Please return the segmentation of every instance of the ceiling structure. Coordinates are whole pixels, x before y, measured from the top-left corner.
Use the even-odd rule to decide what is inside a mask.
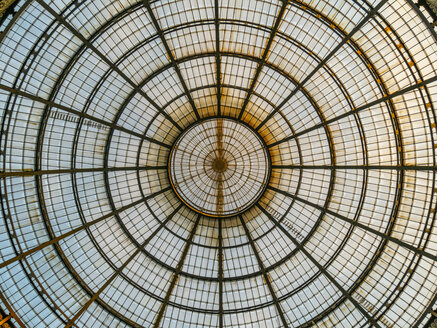
[[[437,51],[436,18],[431,1],[393,0],[284,1],[274,0],[110,1],[15,0],[1,18],[0,51],[0,164],[0,327],[431,327],[437,314],[436,146]]]

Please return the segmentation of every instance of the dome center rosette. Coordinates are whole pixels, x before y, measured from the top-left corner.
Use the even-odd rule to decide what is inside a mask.
[[[188,206],[195,211],[207,216],[218,217],[224,217],[233,216],[243,212],[252,206],[262,195],[268,183],[270,176],[270,156],[263,140],[253,129],[245,124],[229,118],[209,118],[201,121],[186,129],[178,138],[174,144],[169,157],[169,175],[172,186],[179,198]]]

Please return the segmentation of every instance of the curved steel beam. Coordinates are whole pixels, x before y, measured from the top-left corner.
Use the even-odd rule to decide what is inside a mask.
[[[27,98],[37,102],[39,102],[48,106],[60,109],[67,112],[78,116],[95,122],[123,132],[134,136],[140,139],[146,140],[166,148],[171,149],[171,146],[162,142],[155,140],[140,133],[135,132],[131,130],[106,121],[95,117],[77,110],[71,108],[67,106],[59,104],[53,101],[50,101],[40,97],[21,90],[15,89],[2,84],[0,84],[0,89],[8,92],[12,94]]]
[[[255,73],[250,85],[249,90],[243,104],[237,119],[241,120],[244,112],[248,104],[253,91],[258,81],[259,76],[265,63],[270,50],[272,44],[278,30],[288,4],[288,1],[282,0],[282,4],[273,27],[271,29],[270,35],[259,62]]]
[[[0,264],[0,269],[7,266],[28,256],[42,249],[58,242],[77,233],[106,219],[111,217],[116,214],[124,211],[130,208],[140,204],[145,201],[154,197],[171,189],[171,187],[167,187],[146,197],[140,199],[128,205],[122,207],[118,209],[89,222],[83,225],[69,231],[39,245],[32,248],[5,261]]]
[[[385,239],[405,248],[416,253],[424,256],[434,261],[437,261],[437,255],[434,255],[414,246],[399,239],[393,237],[370,227],[361,223],[348,218],[338,213],[323,207],[300,197],[281,190],[274,187],[268,186],[267,188],[294,199],[304,204],[308,205],[328,214],[332,215],[339,219],[362,229],[383,239]]]
[[[89,307],[93,302],[97,300],[102,292],[114,281],[134,258],[140,253],[142,249],[146,247],[148,244],[156,235],[173,217],[180,209],[183,205],[181,203],[178,208],[177,208],[162,222],[159,225],[151,234],[141,245],[140,247],[136,249],[122,265],[112,274],[110,278],[105,281],[105,282],[99,289],[80,309],[74,316],[65,326],[65,328],[70,328],[74,325],[77,320]]]
[[[179,67],[176,61],[171,48],[170,48],[169,44],[166,39],[164,33],[159,24],[154,14],[150,5],[150,0],[143,0],[148,13],[157,32],[166,50],[167,55],[170,60],[182,86],[186,96],[188,100],[197,119],[201,119],[190,92],[189,91],[186,83],[183,77]]]
[[[385,96],[366,104],[359,107],[353,110],[337,116],[322,123],[315,125],[312,127],[301,131],[291,136],[285,138],[277,142],[268,145],[269,148],[273,147],[282,143],[296,138],[300,136],[324,126],[340,120],[346,117],[364,110],[376,105],[390,100],[394,98],[409,92],[420,88],[437,81],[437,75],[428,79],[405,88],[391,94]]]
[[[175,287],[179,277],[180,272],[181,272],[187,255],[198,227],[201,217],[199,213],[195,222],[192,228],[189,236],[187,240],[178,263],[176,267],[176,270],[173,275],[163,303],[162,303],[158,313],[155,320],[153,327],[155,328],[159,328],[161,322],[173,291]]]
[[[35,0],[48,12],[61,24],[66,28],[82,42],[85,46],[91,50],[101,59],[114,71],[119,75],[134,89],[140,94],[161,113],[173,124],[180,130],[183,129],[151,98],[134,82],[118,67],[110,60],[100,51],[87,39],[62,17],[58,14],[47,4],[42,0]]]
[[[263,279],[265,284],[266,284],[271,295],[276,309],[283,325],[283,327],[288,327],[288,323],[286,319],[282,308],[278,300],[278,298],[270,280],[272,280],[267,272],[254,242],[244,219],[240,213],[239,218],[247,238],[248,239],[255,257],[263,275]]]
[[[347,34],[337,46],[316,66],[299,84],[261,123],[255,129],[258,130],[268,121],[298,92],[327,62],[336,52],[348,42],[352,39],[352,36],[360,30],[379,10],[388,0],[381,0],[373,9],[369,11],[365,18],[360,21],[352,30],[349,34]]]
[[[277,225],[280,229],[292,242],[319,270],[331,282],[363,315],[371,324],[379,328],[381,327],[370,315],[342,286],[311,254],[289,233],[287,229],[286,229],[280,224],[277,221],[271,214],[266,211],[263,207],[259,206],[259,207],[268,218]]]

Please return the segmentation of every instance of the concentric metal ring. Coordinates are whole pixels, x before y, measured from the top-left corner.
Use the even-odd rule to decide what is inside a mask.
[[[270,174],[270,158],[269,153],[263,141],[257,133],[246,125],[235,120],[224,118],[212,118],[198,122],[183,132],[174,144],[169,159],[169,176],[173,189],[182,201],[192,209],[204,215],[218,217],[226,217],[236,215],[243,212],[249,208],[257,201],[264,191],[268,183]]]

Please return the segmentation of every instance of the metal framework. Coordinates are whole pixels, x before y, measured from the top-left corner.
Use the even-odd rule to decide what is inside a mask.
[[[21,0],[12,2],[0,18],[0,214],[0,326],[37,327],[434,327],[437,308],[436,155],[437,40],[436,15],[427,1],[382,0],[374,1],[223,0],[113,1]],[[212,203],[212,209],[198,208],[196,202]],[[195,127],[200,127],[188,140],[180,141]],[[225,152],[232,153],[234,170]]]

